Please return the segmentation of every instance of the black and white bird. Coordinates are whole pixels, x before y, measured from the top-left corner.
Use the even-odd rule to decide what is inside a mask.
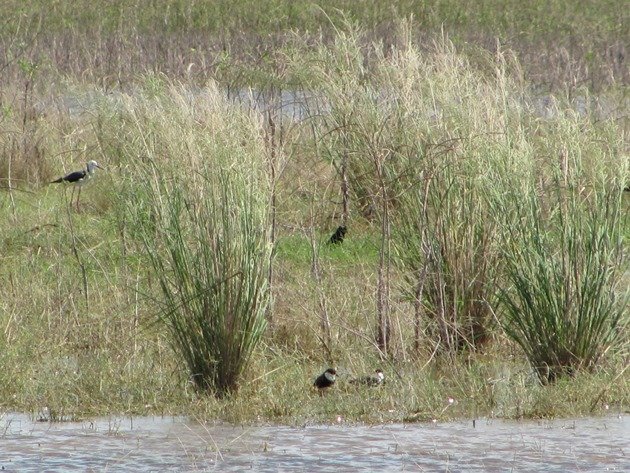
[[[96,168],[103,169],[95,160],[90,160],[87,165],[85,170],[75,171],[51,182],[52,183],[67,183],[72,184],[76,187],[73,189],[70,201],[72,203],[75,188],[78,187],[78,191],[76,203],[78,211],[81,187],[93,177]]]
[[[340,226],[339,226],[330,238],[328,242],[330,244],[339,244],[343,243],[344,238],[347,232],[347,227],[344,225]]]
[[[336,370],[332,368],[329,368],[316,378],[313,385],[321,392],[334,385],[336,378]]]
[[[370,376],[366,376],[350,380],[350,383],[363,385],[370,386],[374,387],[383,384],[385,377],[383,371],[380,369],[376,369],[374,375]]]

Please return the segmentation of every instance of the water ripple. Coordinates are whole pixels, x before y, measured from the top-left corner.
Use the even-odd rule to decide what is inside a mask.
[[[627,456],[630,422],[626,417],[587,418],[571,420],[514,422],[493,420],[477,421],[474,429],[471,422],[436,424],[393,424],[376,426],[354,425],[309,426],[302,428],[267,426],[240,427],[228,425],[201,424],[184,418],[110,418],[84,422],[44,423],[32,421],[23,414],[6,413],[0,417],[0,470],[12,472],[103,471],[154,472],[205,471],[238,472],[245,470],[265,472],[288,472],[421,471],[474,472],[527,471],[565,472],[570,471],[630,471],[630,461]]]

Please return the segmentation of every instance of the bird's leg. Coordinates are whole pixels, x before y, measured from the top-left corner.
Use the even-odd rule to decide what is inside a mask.
[[[79,202],[81,191],[81,187],[78,188],[77,197],[76,205],[77,209],[77,212],[80,212]]]

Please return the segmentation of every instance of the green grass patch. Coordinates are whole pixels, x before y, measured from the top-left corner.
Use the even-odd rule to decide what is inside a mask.
[[[363,264],[376,263],[378,255],[378,237],[373,234],[366,235],[361,233],[355,236],[347,236],[342,244],[334,245],[328,244],[329,234],[321,234],[318,239],[319,257],[325,262],[341,266],[351,266],[359,262]],[[276,250],[276,256],[284,262],[291,262],[304,265],[309,263],[312,257],[312,249],[311,244],[305,236],[297,235],[279,237]]]

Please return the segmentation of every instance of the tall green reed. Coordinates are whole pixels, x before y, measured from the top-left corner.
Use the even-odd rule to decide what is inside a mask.
[[[141,138],[140,151],[149,156],[133,172],[144,177],[133,194],[129,210],[137,225],[136,230],[160,286],[159,319],[168,330],[171,345],[184,361],[196,387],[203,391],[210,391],[221,397],[238,389],[240,377],[266,326],[265,314],[269,298],[267,283],[270,256],[267,183],[263,170],[264,155],[249,151],[252,140],[263,140],[255,117],[227,104],[216,90],[210,89],[194,99],[184,90],[158,95],[133,111]]]
[[[627,225],[627,214],[623,206],[622,186],[627,177],[628,163],[624,158],[615,124],[605,122],[599,124],[571,113],[557,110],[556,116],[550,123],[539,125],[538,131],[542,138],[537,147],[559,157],[535,167],[533,159],[530,176],[521,176],[521,182],[505,177],[506,186],[497,206],[503,219],[505,233],[502,256],[506,279],[500,291],[501,321],[507,335],[521,347],[543,384],[552,383],[562,376],[573,375],[580,369],[593,370],[601,363],[602,358],[622,340],[628,323],[627,311],[630,292],[623,282],[628,266],[628,255],[623,233]],[[545,134],[553,132],[553,141]]]

